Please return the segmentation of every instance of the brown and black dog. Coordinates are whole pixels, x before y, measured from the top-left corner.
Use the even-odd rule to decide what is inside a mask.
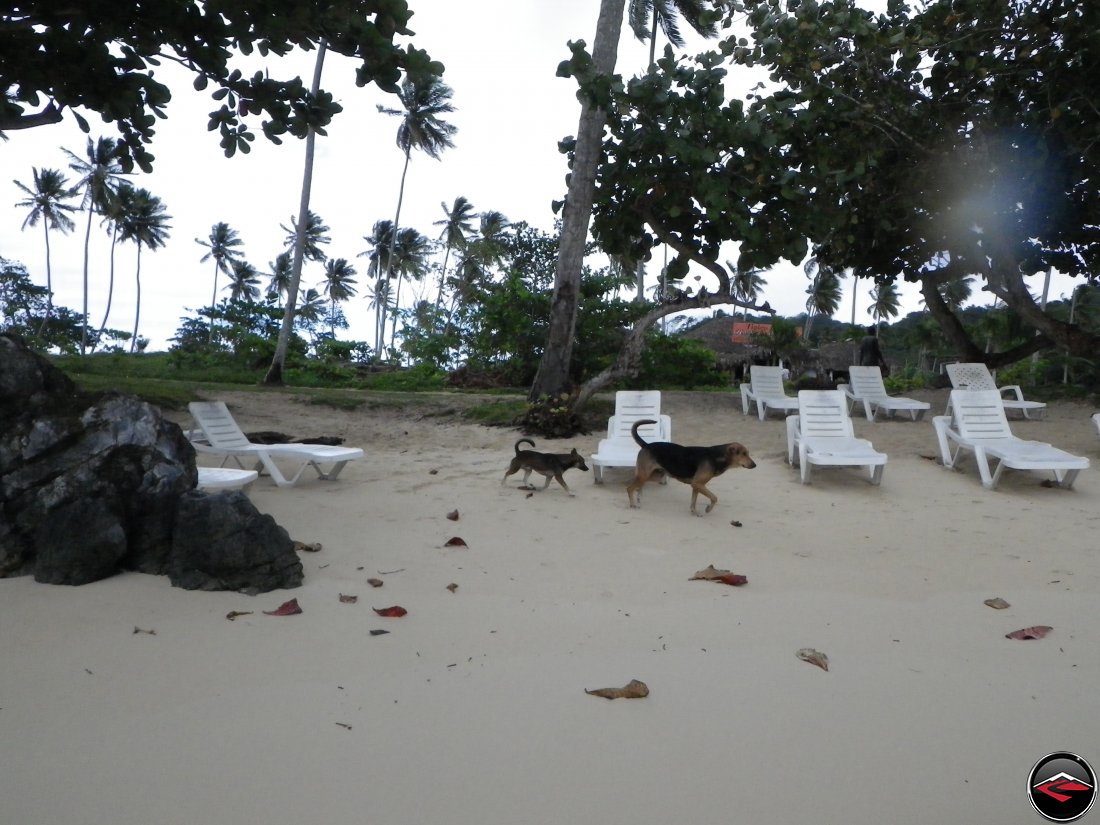
[[[530,438],[522,438],[514,444],[515,454],[501,482],[503,487],[508,477],[521,469],[526,470],[523,479],[525,488],[532,472],[537,472],[545,476],[545,484],[541,489],[546,490],[552,479],[556,479],[570,496],[575,496],[565,483],[563,475],[566,470],[575,467],[585,471],[589,469],[583,458],[575,448],[569,453],[557,454],[537,452],[533,450],[520,450],[519,446],[525,443],[536,446]]]
[[[638,426],[657,423],[651,420],[641,420],[634,423],[631,431],[634,439],[641,447],[637,459],[635,477],[627,487],[628,496],[632,509],[640,505],[641,489],[654,475],[665,474],[692,487],[691,512],[695,515],[702,515],[696,511],[697,498],[701,494],[710,500],[704,512],[709,513],[717,502],[717,497],[706,486],[707,482],[732,467],[755,468],[755,463],[744,446],[736,442],[710,446],[684,446],[669,442],[646,442],[638,434]]]

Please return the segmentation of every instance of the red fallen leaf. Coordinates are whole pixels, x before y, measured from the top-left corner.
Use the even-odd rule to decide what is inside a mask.
[[[597,696],[611,700],[618,698],[643,698],[649,695],[649,688],[645,683],[635,679],[630,681],[628,684],[620,688],[608,688],[591,690],[585,689],[586,694]]]
[[[358,595],[349,595],[340,593],[339,596],[339,601],[342,603],[348,603],[352,604],[357,603],[358,599]]]
[[[727,570],[720,570],[711,565],[706,568],[697,572],[690,580],[701,580],[714,581],[733,586],[740,586],[747,583],[747,577],[743,575],[733,573]]]
[[[468,546],[464,539],[456,536],[451,538],[445,542],[444,546],[457,546],[466,547]]]
[[[1042,639],[1054,629],[1049,626],[1031,626],[1006,634],[1006,638],[1018,640]]]
[[[371,608],[379,615],[385,617],[402,617],[406,615],[408,611],[404,608],[397,605],[386,607],[387,608]]]
[[[275,611],[263,611],[264,614],[274,616],[286,616],[298,614],[303,612],[295,598],[288,601],[281,605]]]
[[[456,509],[447,514],[446,518],[452,521],[456,521],[459,520],[459,511]]]

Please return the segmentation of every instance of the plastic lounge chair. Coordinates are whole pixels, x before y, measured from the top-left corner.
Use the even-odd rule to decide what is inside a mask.
[[[891,418],[898,411],[908,412],[913,421],[919,421],[930,407],[929,403],[910,398],[888,395],[885,388],[880,367],[876,366],[859,366],[853,365],[849,367],[850,383],[838,385],[838,389],[843,389],[848,400],[850,413],[855,404],[862,403],[867,421],[874,421],[878,411],[884,411]]]
[[[363,451],[358,448],[309,444],[253,444],[242,432],[223,402],[190,402],[189,408],[194,424],[189,437],[197,452],[223,456],[223,465],[233,459],[243,469],[242,458],[255,459],[254,471],[266,471],[279,487],[294,487],[307,467],[312,467],[323,481],[336,479],[348,461],[363,458]],[[275,459],[297,462],[292,474],[285,475],[275,463]],[[321,468],[321,463],[333,465],[327,472]]]
[[[1042,402],[1025,400],[1020,385],[1007,385],[1003,387],[997,387],[994,378],[985,364],[977,363],[953,363],[946,366],[948,376],[954,389],[963,389],[971,391],[986,391],[995,390],[1001,396],[1005,410],[1019,410],[1025,419],[1031,419],[1031,413],[1035,413],[1036,418],[1041,417],[1046,405]],[[944,415],[951,415],[950,400]],[[1004,393],[1011,393],[1011,398],[1005,398]]]
[[[963,450],[973,452],[984,488],[995,489],[1005,468],[1017,470],[1045,470],[1053,472],[1057,483],[1067,489],[1072,487],[1080,470],[1089,468],[1088,458],[1073,455],[1047,443],[1021,439],[1012,434],[1005,412],[1005,403],[997,390],[952,390],[950,404],[953,414],[949,416],[935,416],[933,420],[944,468],[954,468]],[[990,460],[996,462],[991,472]]]
[[[888,456],[875,450],[870,441],[855,437],[844,392],[840,390],[803,390],[798,393],[799,413],[786,417],[788,461],[793,467],[797,463],[800,468],[802,484],[810,483],[811,465],[834,466],[863,466],[868,469],[870,483],[879,485]]]
[[[245,491],[258,479],[258,471],[224,467],[213,468],[207,467],[198,467],[198,479],[197,488],[208,491],[241,489]]]
[[[1091,416],[1092,420],[1097,429],[1099,435],[1100,433],[1100,413],[1096,413]]]
[[[631,435],[631,428],[636,421],[650,419],[659,423],[639,427],[639,434],[647,441],[671,441],[671,427],[670,416],[660,414],[660,391],[618,391],[616,395],[615,412],[608,420],[607,436],[599,441],[596,452],[591,455],[594,483],[603,483],[603,472],[605,468],[635,468],[639,447]]]
[[[778,367],[754,365],[750,367],[750,379],[748,383],[740,385],[743,415],[748,415],[752,404],[756,404],[759,419],[763,421],[769,409],[775,409],[785,413],[799,410],[798,398],[786,395],[782,374],[782,368]]]

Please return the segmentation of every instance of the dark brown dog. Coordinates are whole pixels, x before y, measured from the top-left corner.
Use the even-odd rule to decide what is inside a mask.
[[[552,479],[556,479],[570,496],[575,496],[565,483],[563,475],[566,470],[575,467],[585,471],[589,469],[583,458],[574,447],[570,453],[560,454],[543,453],[532,450],[519,450],[520,444],[526,443],[535,446],[531,439],[523,438],[515,442],[515,454],[501,482],[503,487],[508,477],[521,469],[525,470],[523,481],[525,487],[532,472],[538,472],[546,478],[542,490],[546,490]]]
[[[632,508],[640,507],[641,489],[654,475],[665,474],[692,487],[691,512],[695,515],[702,515],[696,511],[697,498],[701,493],[710,501],[704,512],[709,513],[717,502],[717,497],[706,486],[707,482],[732,467],[755,468],[755,463],[744,446],[736,442],[712,446],[685,446],[668,442],[645,442],[638,434],[638,426],[657,423],[651,420],[639,420],[632,426],[632,436],[641,448],[637,458],[635,478],[627,487],[628,497]]]

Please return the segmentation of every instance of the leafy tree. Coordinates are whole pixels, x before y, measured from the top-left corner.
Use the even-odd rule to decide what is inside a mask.
[[[400,306],[400,296],[402,283],[406,278],[420,282],[429,272],[429,261],[432,251],[432,242],[412,227],[408,227],[398,230],[395,239],[391,241],[391,256],[389,260],[389,276],[397,280],[397,288],[393,296],[393,322],[391,328],[390,347],[393,349],[398,319],[397,311]]]
[[[884,280],[877,283],[871,293],[872,302],[868,309],[869,314],[878,322],[896,317],[899,313],[900,300],[896,284],[892,281]]]
[[[141,340],[138,336],[141,302],[141,254],[143,246],[153,250],[164,246],[169,234],[171,216],[166,214],[166,207],[158,198],[144,188],[134,188],[130,211],[120,219],[119,240],[135,242],[137,249],[135,277],[136,288],[135,319],[130,351],[134,352]]]
[[[69,167],[80,176],[76,188],[83,190],[82,208],[88,212],[88,216],[84,248],[83,277],[83,314],[87,324],[88,308],[90,238],[92,219],[95,213],[105,213],[109,206],[110,199],[118,185],[122,168],[115,158],[117,144],[113,139],[100,137],[96,142],[88,137],[84,158],[67,149],[62,149],[70,160]],[[86,329],[82,337],[81,354],[87,349],[87,334]]]
[[[228,275],[234,263],[243,259],[243,254],[239,248],[243,243],[237,231],[224,222],[218,222],[213,225],[206,240],[196,238],[195,242],[208,250],[200,260],[201,264],[213,259],[214,265],[213,292],[210,306],[215,306],[217,302],[217,281],[219,271]],[[212,341],[213,331],[213,324],[208,331]]]
[[[755,304],[763,288],[767,283],[758,270],[750,269],[740,269],[728,261],[727,266],[733,274],[731,286],[733,295],[745,304]],[[748,307],[744,306],[743,319],[747,321]]]
[[[309,210],[305,226],[303,254],[305,259],[314,262],[322,262],[326,260],[327,255],[322,247],[330,243],[331,239],[328,233],[330,229],[319,215]],[[290,222],[290,227],[281,224],[280,228],[286,233],[284,242],[289,250],[293,250],[297,238],[298,228],[298,221],[291,215]]]
[[[812,284],[805,290],[808,297],[806,304],[807,316],[804,332],[805,338],[809,338],[814,319],[819,316],[830,317],[834,315],[840,306],[842,288],[840,283],[844,273],[828,265],[824,265],[815,257],[810,257],[802,268]]]
[[[681,16],[701,37],[710,38],[717,36],[719,31],[717,23],[721,16],[714,9],[715,3],[710,0],[630,0],[629,11],[630,26],[638,40],[650,42],[649,64],[654,64],[658,27],[675,48],[684,48],[685,42],[678,27],[678,20]]]
[[[439,238],[444,248],[444,255],[435,302],[435,311],[439,311],[442,301],[442,296],[446,280],[448,262],[452,249],[461,250],[465,247],[467,238],[473,231],[472,222],[474,210],[472,205],[464,196],[458,196],[449,210],[444,202],[440,203],[446,217],[442,220],[435,221],[433,225],[443,227]]]
[[[43,227],[46,256],[47,286],[46,297],[46,310],[42,319],[43,331],[52,307],[52,273],[49,229],[57,229],[64,234],[75,228],[75,223],[68,215],[76,209],[65,201],[75,196],[75,190],[69,187],[66,177],[59,170],[32,168],[33,188],[14,180],[15,185],[29,197],[15,205],[31,209],[22,225],[22,229],[37,226],[40,221]]]
[[[291,252],[285,251],[276,256],[275,261],[269,262],[270,278],[267,293],[281,299],[286,294],[289,287],[292,265]],[[298,312],[302,311],[299,307]]]
[[[68,110],[86,133],[90,129],[83,113],[95,113],[119,129],[115,156],[128,172],[134,164],[149,172],[154,158],[146,147],[153,139],[157,117],[164,117],[173,93],[154,74],[161,61],[174,62],[193,73],[198,91],[213,87],[211,96],[221,107],[211,114],[209,128],[218,130],[225,153],[246,152],[255,137],[250,125],[260,118],[263,135],[277,144],[286,133],[302,138],[311,129],[321,132],[341,108],[326,90],[308,91],[298,77],[280,79],[260,70],[249,76],[229,65],[238,54],[285,55],[297,48],[311,50],[325,39],[330,49],[359,61],[354,73],[358,87],[374,83],[387,92],[396,92],[402,75],[440,75],[444,69],[421,50],[395,45],[394,37],[414,34],[407,26],[412,15],[406,0],[340,0],[322,5],[308,0],[286,0],[271,8],[253,3],[195,3],[188,0],[161,0],[152,4],[138,0],[122,0],[109,4],[51,3],[9,4],[0,17],[0,132],[59,122]]]

